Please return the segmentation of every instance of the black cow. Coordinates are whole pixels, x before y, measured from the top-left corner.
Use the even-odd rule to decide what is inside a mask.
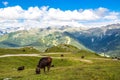
[[[46,66],[48,71],[49,71],[51,66],[52,60],[52,58],[50,57],[44,57],[42,58],[41,58],[37,66],[36,70],[36,74],[40,74],[40,69],[43,68],[44,70],[45,73],[45,68]]]
[[[83,60],[85,56],[81,56],[81,57]]]
[[[63,56],[63,54],[59,55],[61,56],[61,61],[63,61],[64,54]]]
[[[61,53],[61,57],[64,57],[63,53],[62,55]]]
[[[19,66],[17,70],[20,71],[25,69],[25,67],[24,66],[20,66],[20,68]]]

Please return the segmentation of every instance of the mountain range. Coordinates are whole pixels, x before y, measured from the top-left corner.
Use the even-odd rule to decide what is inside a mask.
[[[109,25],[98,28],[93,28],[83,31],[78,31],[70,33],[69,35],[73,35],[71,36],[73,37],[79,41],[79,43],[81,43],[88,48],[96,52],[101,53],[102,53],[102,52],[112,56],[120,56],[120,24],[111,24],[113,25]]]
[[[103,52],[111,56],[120,56],[120,25],[119,23],[117,24],[112,24],[105,26],[93,28],[84,28],[78,27],[66,26],[56,27],[38,28],[34,28],[29,29],[21,28],[9,28],[2,30],[1,28],[0,33],[0,47],[5,48],[17,48],[27,46],[32,46],[41,51],[45,51],[48,47],[49,48],[53,46],[56,46],[60,44],[69,44],[75,46],[80,49],[88,50],[97,52],[98,53],[103,53]]]

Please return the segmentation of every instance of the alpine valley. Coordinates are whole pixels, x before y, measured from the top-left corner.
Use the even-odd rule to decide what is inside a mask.
[[[45,51],[48,47],[49,48],[53,46],[56,46],[60,44],[67,44],[75,46],[80,49],[88,50],[97,52],[98,53],[104,53],[111,56],[120,56],[120,25],[119,23],[117,24],[112,24],[104,26],[93,28],[84,28],[80,27],[66,26],[53,27],[41,28],[34,28],[29,29],[21,28],[18,27],[18,28],[1,29],[0,32],[0,48],[18,48],[27,46],[31,46],[41,51]]]

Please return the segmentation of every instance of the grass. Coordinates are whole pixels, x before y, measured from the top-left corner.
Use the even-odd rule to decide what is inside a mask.
[[[89,60],[93,62],[94,63],[90,63],[82,61],[79,60],[81,55],[81,54],[68,53],[63,56],[68,58],[64,58],[63,61],[59,58],[58,58],[60,54],[49,54],[50,55],[48,56],[54,57],[53,60],[52,64],[54,64],[54,67],[51,68],[50,72],[44,73],[42,69],[42,71],[41,74],[36,75],[35,73],[35,69],[38,62],[40,58],[41,57],[8,57],[0,58],[0,80],[2,80],[6,78],[10,78],[12,80],[57,80],[55,79],[60,80],[119,80],[120,78],[119,73],[120,75],[120,61],[116,60],[108,59],[99,57],[94,55],[95,56],[89,56],[91,57],[86,56],[85,59],[81,59],[84,60]],[[25,70],[21,71],[17,71],[17,67],[18,67],[24,65],[25,65]],[[47,55],[49,53],[43,53]]]
[[[59,44],[59,45],[51,47],[45,50],[45,52],[49,52],[47,53],[52,52],[69,52],[78,51],[80,50],[76,47],[72,45],[63,44]]]
[[[13,48],[0,48],[0,55],[11,54],[28,54],[33,53],[31,54],[35,53],[39,53],[40,52],[32,47],[25,47],[23,48],[15,48],[17,49]]]
[[[75,52],[76,51],[72,52],[56,52],[59,53],[59,54],[51,54],[55,52],[47,53],[48,56],[60,57],[60,55],[61,53],[62,54],[66,57],[70,57],[81,58],[81,56],[84,56],[85,58],[89,58],[93,57],[91,58],[96,57],[101,57],[99,55],[93,52],[88,51],[84,50],[82,50]]]

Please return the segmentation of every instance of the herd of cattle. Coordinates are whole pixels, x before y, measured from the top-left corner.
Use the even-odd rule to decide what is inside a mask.
[[[46,71],[46,70],[45,70],[47,66],[47,70],[48,72],[50,69],[50,67],[54,67],[54,65],[51,65],[52,61],[52,58],[50,57],[44,57],[40,59],[37,65],[36,70],[35,69],[36,74],[40,74],[41,70],[40,72],[40,69],[44,69],[44,74]],[[25,68],[25,66],[20,66],[20,68],[19,66],[17,70],[20,71],[24,70]],[[112,57],[112,59],[115,59],[120,60],[120,58],[116,57]],[[61,58],[62,62],[63,60],[62,56],[63,58],[64,56],[65,55],[61,54]],[[85,56],[81,56],[81,59],[85,58]]]
[[[48,70],[49,71],[51,66],[54,67],[54,65],[51,65],[52,61],[52,58],[50,57],[44,57],[40,59],[36,68],[36,72],[35,70],[36,74],[40,74],[40,69],[44,69],[44,72],[46,72],[46,70],[45,70],[47,66],[47,72]],[[24,70],[25,68],[25,66],[20,66],[20,68],[19,66],[17,70],[20,71]]]
[[[50,67],[54,67],[54,65],[51,65],[52,61],[52,58],[50,57],[44,57],[40,59],[37,65],[36,70],[35,69],[36,74],[40,74],[40,69],[44,69],[44,72],[46,72],[46,68],[47,66],[47,71],[51,70],[50,69]],[[20,71],[21,71],[25,69],[25,66],[20,66],[20,68],[19,66],[17,70]],[[63,55],[62,53],[61,57],[65,56]]]

